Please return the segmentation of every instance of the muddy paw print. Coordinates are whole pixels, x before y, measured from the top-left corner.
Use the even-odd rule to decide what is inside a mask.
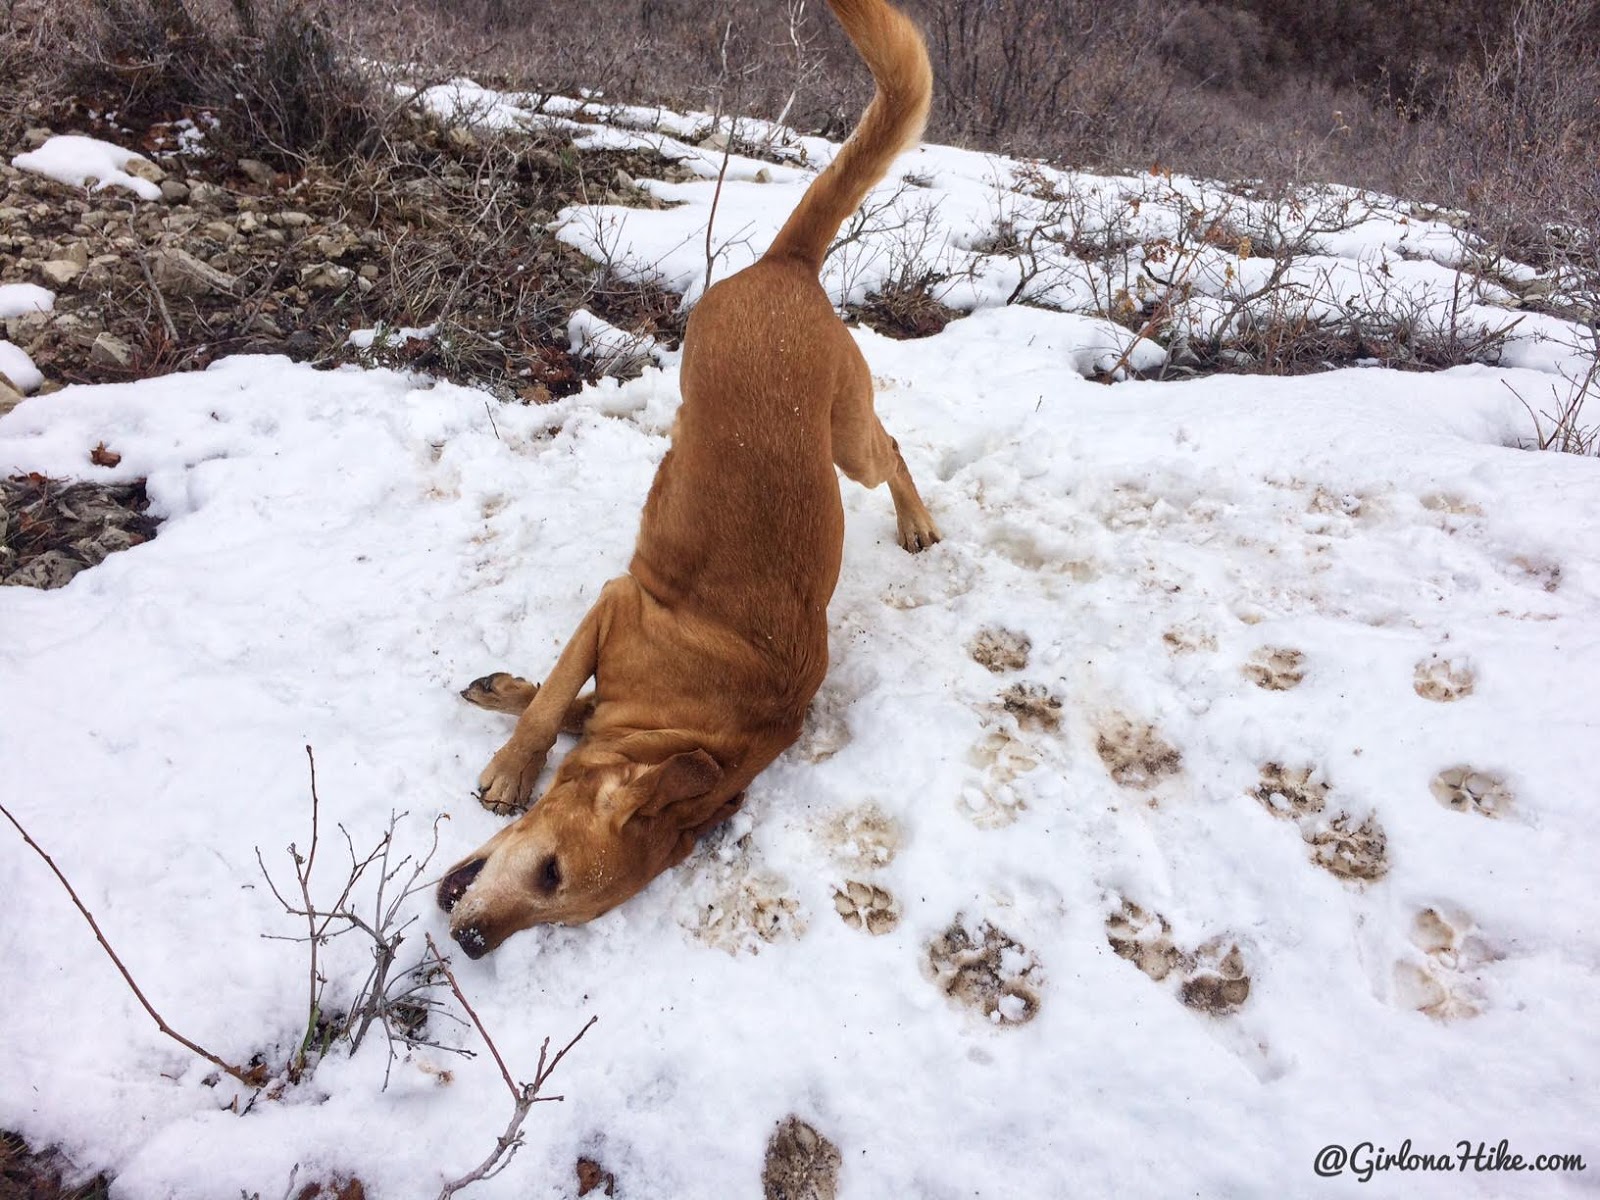
[[[1416,952],[1414,957],[1397,962],[1394,969],[1397,996],[1402,1004],[1446,1023],[1478,1016],[1484,1009],[1484,993],[1477,969],[1495,957],[1481,939],[1473,934],[1474,924],[1465,912],[1445,912],[1430,906],[1414,917],[1408,937]]]
[[[789,894],[788,881],[780,875],[761,869],[752,859],[749,835],[734,839],[723,835],[721,841],[708,843],[708,853],[698,859],[693,879],[680,895],[677,905],[679,923],[701,942],[731,954],[758,953],[762,945],[801,937],[808,925],[798,900]]]
[[[1015,683],[1000,695],[998,702],[1002,711],[1012,715],[1023,730],[1052,732],[1059,728],[1063,703],[1061,698],[1043,685],[1027,683]]]
[[[1463,659],[1449,659],[1436,654],[1418,662],[1415,668],[1413,685],[1416,693],[1422,698],[1441,703],[1453,702],[1473,694],[1477,677],[1470,664]]]
[[[1107,942],[1118,956],[1130,961],[1152,981],[1176,980],[1179,1001],[1191,1009],[1219,1016],[1232,1014],[1249,998],[1251,982],[1238,944],[1225,936],[1213,937],[1192,950],[1183,950],[1174,942],[1168,920],[1123,897],[1119,908],[1106,917]]]
[[[1214,651],[1218,648],[1215,633],[1195,622],[1169,627],[1162,635],[1163,642],[1174,655],[1185,655],[1205,651]]]
[[[926,967],[937,985],[952,999],[996,1025],[1016,1025],[1028,1022],[1037,1014],[1043,971],[1033,952],[985,920],[970,928],[959,914],[954,923],[927,946]]]
[[[1150,913],[1125,898],[1119,909],[1106,919],[1107,942],[1118,956],[1133,962],[1146,976],[1155,981],[1163,980],[1182,963],[1182,955],[1172,940],[1170,923],[1159,914]]]
[[[1245,970],[1243,956],[1237,944],[1219,936],[1204,943],[1193,952],[1186,964],[1186,971],[1179,993],[1181,1001],[1189,1008],[1213,1015],[1226,1015],[1237,1010],[1250,997],[1251,981]]]
[[[991,672],[997,674],[1024,669],[1028,664],[1032,646],[1031,641],[1026,635],[999,627],[981,629],[967,647],[969,655],[977,662]]]
[[[824,833],[834,858],[842,866],[851,869],[865,871],[887,866],[893,861],[902,843],[903,836],[899,823],[875,803],[869,801],[830,818]]]
[[[808,1123],[792,1115],[781,1122],[770,1138],[766,1149],[762,1176],[763,1200],[835,1200],[842,1157],[837,1147]]]
[[[1277,647],[1266,647],[1257,650],[1242,668],[1244,674],[1258,687],[1272,691],[1286,691],[1299,685],[1305,677],[1305,655],[1299,650]]]
[[[983,772],[980,782],[962,789],[957,804],[962,813],[980,829],[998,829],[1014,823],[1027,806],[1014,786],[1016,780],[1039,766],[1041,759],[1037,751],[1012,730],[1002,727],[994,730],[968,752],[969,761]]]
[[[851,928],[862,929],[875,936],[889,932],[899,924],[900,914],[897,902],[888,890],[873,884],[852,880],[834,891],[834,905],[842,920]]]
[[[1289,767],[1273,762],[1262,766],[1260,772],[1261,781],[1254,793],[1258,801],[1273,815],[1281,818],[1294,819],[1315,815],[1323,810],[1329,790],[1328,784],[1320,779],[1315,768],[1307,766]]]
[[[1386,836],[1375,815],[1369,814],[1359,822],[1342,808],[1325,816],[1331,787],[1316,768],[1305,766],[1290,767],[1269,762],[1261,767],[1261,781],[1252,794],[1272,816],[1296,823],[1314,864],[1343,880],[1366,882],[1382,878],[1387,873]]]
[[[1122,787],[1138,790],[1152,790],[1166,777],[1177,774],[1182,768],[1181,753],[1164,740],[1150,724],[1137,724],[1123,716],[1114,716],[1100,726],[1095,749],[1114,781]]]
[[[1330,821],[1302,831],[1311,853],[1312,862],[1341,880],[1367,882],[1379,880],[1387,874],[1386,836],[1375,816],[1370,814],[1358,823],[1349,813],[1340,812]]]
[[[1512,795],[1504,779],[1497,774],[1461,765],[1448,768],[1434,777],[1429,788],[1440,804],[1454,811],[1475,813],[1492,818],[1500,817],[1510,809]]]

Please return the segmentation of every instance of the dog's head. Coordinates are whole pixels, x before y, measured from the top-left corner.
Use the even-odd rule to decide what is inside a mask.
[[[451,935],[471,958],[482,957],[516,932],[539,924],[582,924],[600,915],[641,891],[654,877],[681,860],[723,803],[717,794],[723,771],[704,749],[683,750],[656,762],[637,762],[623,750],[581,743],[563,762],[546,793],[534,806],[447,873],[437,888],[438,903],[451,917]]]

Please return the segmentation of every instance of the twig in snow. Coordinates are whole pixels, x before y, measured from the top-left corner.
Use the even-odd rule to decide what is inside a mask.
[[[495,1148],[478,1167],[455,1180],[445,1183],[438,1200],[445,1200],[474,1183],[494,1176],[506,1167],[522,1143],[521,1127],[534,1104],[547,1101],[562,1101],[564,1096],[543,1096],[539,1094],[562,1060],[598,1020],[593,1015],[571,1040],[551,1058],[549,1054],[550,1039],[546,1037],[542,1043],[537,1070],[533,1082],[520,1085],[516,1083],[486,1028],[466,998],[448,964],[430,935],[425,935],[428,946],[456,998],[471,1019],[492,1055],[513,1098],[513,1110],[505,1131],[497,1138]]]
[[[104,935],[92,913],[84,904],[67,878],[50,856],[34,839],[4,804],[0,802],[0,811],[20,833],[26,843],[49,866],[93,931],[99,943],[116,967],[140,1004],[156,1023],[161,1032],[247,1086],[258,1087],[264,1082],[260,1068],[246,1070],[229,1063],[174,1030],[148,1000]]]

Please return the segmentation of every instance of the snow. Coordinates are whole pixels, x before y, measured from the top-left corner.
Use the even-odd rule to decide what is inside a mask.
[[[78,135],[58,135],[51,137],[35,150],[19,154],[12,159],[12,166],[70,185],[85,186],[93,183],[96,191],[112,186],[124,188],[147,200],[160,198],[160,189],[156,184],[128,173],[125,168],[131,163],[148,161],[144,156],[99,139]]]
[[[26,352],[14,344],[4,339],[0,339],[0,375],[4,375],[18,390],[24,393],[32,392],[42,385],[43,377]]]
[[[31,313],[45,313],[53,310],[55,294],[47,289],[33,284],[13,283],[0,285],[0,319],[8,319]]]
[[[599,1158],[632,1195],[754,1195],[773,1123],[795,1111],[840,1146],[840,1196],[1321,1195],[1311,1160],[1329,1142],[1450,1151],[1463,1139],[1593,1157],[1599,1075],[1593,751],[1600,725],[1600,461],[1517,449],[1534,431],[1518,397],[1550,388],[1554,360],[1422,374],[1358,368],[1302,377],[1094,382],[1132,337],[1097,314],[1001,306],[1004,279],[970,290],[976,314],[908,343],[857,330],[880,408],[947,540],[917,557],[897,548],[889,497],[844,483],[847,545],[830,619],[832,664],[804,737],[756,782],[735,821],[635,900],[586,927],[527,932],[456,975],[518,1078],[597,1013],[601,1021],[563,1063],[512,1167],[469,1195],[565,1196],[578,1154]],[[147,478],[160,536],[48,592],[0,589],[6,802],[69,875],[168,1022],[228,1058],[283,1057],[304,1031],[305,956],[256,867],[255,847],[283,880],[287,845],[309,837],[305,744],[316,750],[325,840],[314,893],[337,893],[340,825],[364,849],[399,811],[401,849],[420,853],[442,814],[440,869],[500,827],[469,792],[510,723],[461,703],[455,690],[491,669],[544,672],[606,578],[621,572],[678,403],[678,354],[658,350],[659,365],[542,407],[487,405],[483,392],[384,370],[318,371],[277,358],[226,358],[204,373],[60,391],[0,417],[0,471],[77,475],[99,441],[123,457],[97,479]],[[283,1194],[291,1180],[357,1174],[374,1200],[427,1195],[486,1155],[510,1108],[496,1064],[424,1049],[386,1074],[383,1042],[324,1060],[308,1083],[251,1106],[150,1026],[43,865],[14,838],[0,855],[6,1007],[0,1026],[0,1124],[117,1174],[119,1197]],[[686,208],[568,212],[568,236],[604,227],[630,263],[703,287],[702,184],[650,184]],[[939,253],[969,253],[988,226],[996,159],[933,147],[904,162],[941,189]],[[772,176],[724,186],[719,278],[761,249],[802,185]],[[927,947],[954,925],[973,942],[1000,931],[993,973],[1007,988],[986,1010],[944,994]],[[1314,842],[1340,813],[1383,830],[1366,882],[1318,866]],[[1438,286],[1440,262],[1387,259],[1383,248],[1424,235],[1395,216],[1368,227],[1359,246],[1319,245],[1342,265],[1404,261],[1421,289]],[[1107,929],[1129,902],[1182,959],[1160,980],[1112,950]],[[855,879],[893,893],[901,920],[876,938],[836,916],[834,890]],[[1505,1196],[1504,1176],[1377,1175],[1372,1195]],[[1235,945],[1251,988],[1238,1012],[1214,1016],[1182,1001]],[[1446,806],[1433,785],[1459,765],[1496,782],[1495,816]],[[360,944],[334,941],[322,962],[337,1004],[369,966]],[[968,648],[1001,630],[1027,638],[1026,664],[987,670]],[[1271,764],[1328,788],[1321,813],[1274,815],[1290,789]],[[883,275],[871,239],[828,278],[852,296]],[[447,925],[424,892],[406,955]],[[1542,1176],[1538,1194],[1585,1194],[1587,1173]],[[1089,205],[1127,182],[1061,177]],[[448,1043],[481,1050],[471,1029],[435,1023]],[[1156,203],[1118,218],[1170,229]],[[1148,370],[1162,349],[1139,342],[1131,365]],[[605,328],[592,314],[574,318],[575,338]],[[830,151],[807,139],[808,171]]]
[[[619,365],[629,362],[661,358],[662,351],[652,337],[631,332],[614,325],[586,309],[580,308],[573,313],[568,324],[569,350],[604,366]]]
[[[348,335],[346,341],[348,345],[364,350],[371,349],[375,343],[381,346],[392,344],[402,344],[411,340],[429,340],[437,334],[437,325],[418,327],[401,326],[391,327],[381,323],[373,328],[353,329]]]

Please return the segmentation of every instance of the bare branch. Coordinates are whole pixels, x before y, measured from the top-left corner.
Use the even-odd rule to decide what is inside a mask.
[[[146,997],[121,959],[107,940],[92,913],[84,904],[67,878],[50,856],[34,839],[4,804],[0,802],[0,811],[21,835],[26,843],[47,864],[93,931],[99,943],[116,967],[140,1004],[155,1022],[161,1032],[247,1086],[259,1087],[263,1081],[259,1068],[247,1071],[224,1060],[171,1028]]]

